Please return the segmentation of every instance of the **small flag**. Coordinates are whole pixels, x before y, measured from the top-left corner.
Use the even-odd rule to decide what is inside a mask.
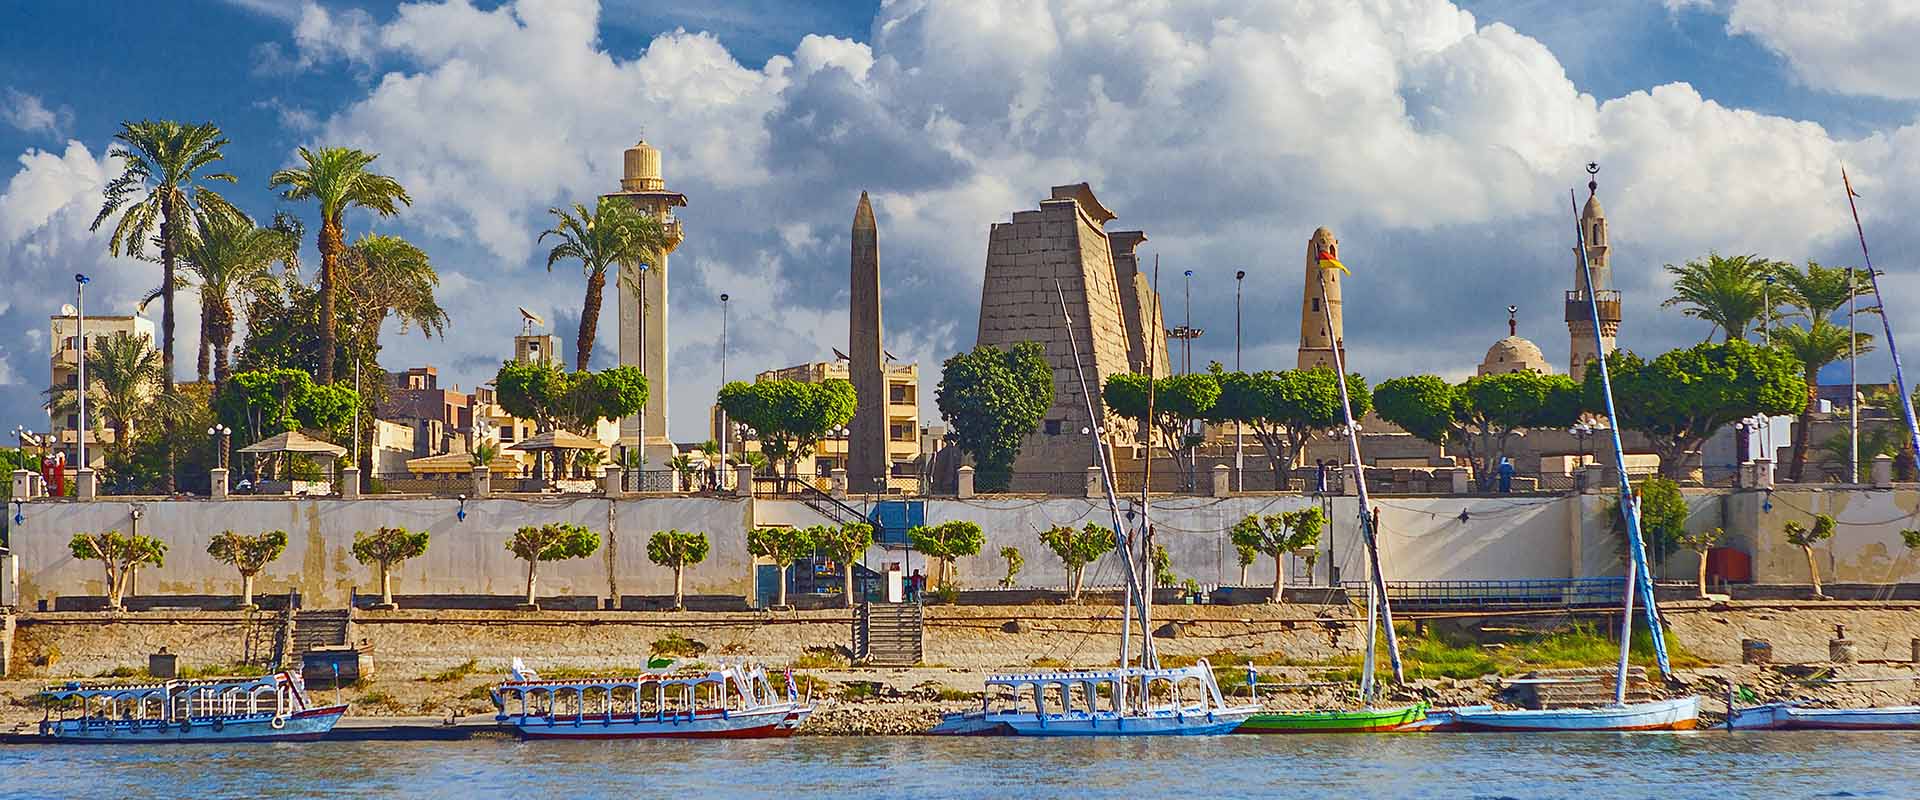
[[[1340,261],[1336,259],[1332,252],[1327,250],[1321,250],[1318,254],[1318,266],[1322,269],[1337,269],[1344,274],[1350,275],[1350,272]]]
[[[1842,169],[1844,186],[1849,197],[1863,197],[1851,188],[1850,180],[1844,167]]]

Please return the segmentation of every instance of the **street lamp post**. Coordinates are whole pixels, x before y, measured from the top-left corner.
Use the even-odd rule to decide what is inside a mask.
[[[1191,279],[1194,274],[1193,270],[1184,270],[1184,298],[1183,327],[1191,329]],[[1183,340],[1183,358],[1182,373],[1189,373],[1191,369],[1191,338]]]
[[[78,371],[76,395],[78,406],[77,415],[76,442],[77,462],[76,471],[86,470],[88,465],[85,449],[85,437],[87,429],[86,404],[88,389],[86,366],[88,351],[85,335],[84,288],[90,279],[84,274],[76,273],[74,277],[76,284],[76,342],[78,350]]]
[[[1246,272],[1238,269],[1235,273],[1235,319],[1234,368],[1236,372],[1242,371],[1241,354],[1242,289]],[[1244,423],[1235,419],[1235,491],[1244,492],[1244,454],[1242,428]]]
[[[232,429],[226,425],[217,423],[207,430],[208,435],[215,438],[216,458],[218,469],[227,469],[229,465],[229,445]]]
[[[727,381],[728,330],[728,306],[730,295],[722,292],[719,296],[722,314],[720,373],[720,382],[723,388]],[[726,476],[724,467],[727,463],[729,434],[726,410],[722,407],[719,411],[720,450],[719,454],[722,468],[720,480],[724,483]]]

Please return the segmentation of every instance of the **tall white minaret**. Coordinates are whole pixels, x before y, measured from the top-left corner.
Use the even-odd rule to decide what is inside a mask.
[[[626,199],[638,210],[663,222],[668,236],[668,246],[657,264],[648,264],[643,272],[638,265],[621,265],[617,285],[619,361],[622,366],[640,366],[649,382],[649,395],[642,413],[622,420],[620,442],[628,448],[645,447],[647,461],[656,468],[674,455],[667,406],[669,388],[667,355],[670,351],[668,315],[668,256],[682,240],[683,232],[671,209],[688,204],[685,196],[666,187],[661,171],[661,151],[642,140],[624,152],[620,190],[602,197]]]
[[[1612,289],[1610,261],[1610,232],[1597,195],[1597,163],[1588,163],[1590,195],[1583,208],[1580,219],[1581,231],[1586,243],[1587,269],[1583,270],[1578,245],[1574,249],[1574,288],[1566,293],[1565,317],[1570,333],[1570,352],[1569,373],[1576,381],[1583,380],[1586,365],[1597,358],[1601,352],[1612,353],[1616,346],[1616,339],[1622,317],[1619,293]],[[1590,293],[1597,302],[1600,329],[1595,331],[1589,306]],[[1590,288],[1587,283],[1587,274],[1590,270],[1593,284]]]

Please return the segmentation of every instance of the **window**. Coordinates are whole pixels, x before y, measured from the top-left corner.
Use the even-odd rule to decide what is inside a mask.
[[[1311,310],[1318,313],[1321,309],[1321,302],[1319,298],[1311,298]]]
[[[1044,426],[1045,435],[1056,436],[1061,434],[1061,420],[1046,420]]]
[[[66,420],[66,427],[71,428],[78,428],[78,419],[76,414],[68,414]]]

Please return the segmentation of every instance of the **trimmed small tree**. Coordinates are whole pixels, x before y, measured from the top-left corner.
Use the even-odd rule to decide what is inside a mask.
[[[1833,538],[1837,522],[1831,515],[1822,514],[1815,516],[1813,527],[1809,529],[1797,521],[1788,521],[1782,528],[1788,542],[1802,549],[1808,565],[1814,596],[1819,599],[1824,596],[1813,548],[1817,543]]]
[[[1256,560],[1259,553],[1255,548],[1235,542],[1235,546],[1237,561],[1240,571],[1239,586],[1246,586],[1249,580],[1248,573],[1251,566]]]
[[[264,566],[280,557],[288,543],[288,536],[285,531],[275,530],[252,535],[241,535],[229,529],[213,537],[206,552],[216,560],[235,567],[242,577],[242,608],[254,609],[253,595],[256,576],[263,570]]]
[[[837,526],[815,526],[810,534],[819,550],[842,566],[844,607],[850,608],[854,606],[853,562],[859,559],[872,544],[874,535],[873,525],[856,521]]]
[[[1156,544],[1152,546],[1151,563],[1153,570],[1155,588],[1162,588],[1171,587],[1179,584],[1180,580],[1171,567],[1170,555],[1164,546]]]
[[[787,586],[788,568],[796,561],[811,554],[814,548],[812,538],[813,530],[788,527],[763,527],[750,530],[747,537],[748,550],[751,555],[773,561],[779,570],[779,581],[775,606],[787,606]]]
[[[391,592],[391,573],[395,566],[425,553],[429,543],[429,532],[424,530],[414,532],[402,527],[381,527],[371,534],[363,531],[357,532],[350,552],[358,562],[376,568],[381,588],[381,607],[389,609],[397,608]]]
[[[1317,558],[1317,547],[1327,519],[1317,505],[1297,510],[1268,515],[1249,515],[1234,525],[1229,532],[1232,543],[1238,548],[1243,548],[1275,558],[1276,570],[1270,602],[1279,603],[1283,599],[1285,571],[1282,556],[1290,553],[1309,559],[1310,566]],[[1252,558],[1243,551],[1242,559],[1249,564]]]
[[[1112,530],[1090,522],[1080,529],[1065,526],[1054,526],[1039,533],[1040,540],[1059,557],[1067,574],[1070,599],[1077,600],[1082,592],[1085,568],[1116,547],[1116,537]]]
[[[109,609],[115,611],[123,610],[123,596],[134,570],[143,565],[158,567],[163,565],[167,545],[155,537],[142,534],[127,536],[114,529],[101,533],[76,533],[70,541],[70,552],[76,559],[100,561],[105,571]]]
[[[601,542],[599,535],[585,526],[567,523],[552,523],[541,526],[522,526],[506,541],[506,549],[516,557],[528,563],[525,608],[538,611],[536,600],[537,567],[541,561],[556,561],[586,557],[597,551]]]
[[[677,530],[657,531],[648,540],[648,558],[654,564],[672,569],[674,573],[674,610],[684,610],[684,571],[686,567],[703,562],[710,552],[710,544],[705,532],[682,532]]]
[[[979,553],[985,542],[984,534],[979,525],[970,521],[952,520],[929,526],[917,526],[908,531],[909,539],[914,549],[937,561],[934,585],[944,589],[951,588],[952,580],[948,573],[954,559],[963,556],[973,556]]]
[[[1024,558],[1022,553],[1016,546],[1005,546],[999,551],[999,555],[1006,563],[1006,573],[999,583],[1000,587],[1008,590],[1014,586],[1015,578],[1024,567]]]
[[[1708,553],[1724,539],[1724,528],[1716,527],[1695,533],[1682,533],[1678,539],[1681,544],[1698,555],[1697,592],[1698,596],[1704,598],[1708,595],[1707,574],[1707,565]]]

